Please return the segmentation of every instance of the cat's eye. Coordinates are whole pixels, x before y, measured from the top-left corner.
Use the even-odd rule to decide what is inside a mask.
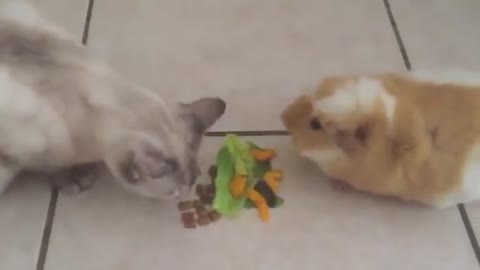
[[[310,120],[309,125],[311,129],[317,131],[322,129],[322,125],[318,118],[314,118]]]
[[[171,173],[177,171],[179,167],[179,165],[178,161],[172,158],[170,159],[165,160],[165,165],[164,169],[165,173]]]
[[[151,173],[150,172],[150,177],[154,179],[160,179],[165,176],[169,174],[175,173],[179,168],[179,162],[172,158],[166,158],[162,163],[155,167],[155,171]]]

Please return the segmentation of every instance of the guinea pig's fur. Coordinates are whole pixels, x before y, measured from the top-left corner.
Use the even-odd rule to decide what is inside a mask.
[[[411,72],[404,74],[376,74],[364,76],[334,76],[325,78],[313,93],[296,98],[282,113],[281,118],[300,154],[316,162],[328,178],[343,181],[356,189],[373,194],[389,196],[442,208],[469,201],[480,199],[480,74],[457,71],[442,72],[444,73]]]
[[[197,153],[204,133],[225,111],[225,102],[218,98],[205,98],[186,104],[165,100],[160,91],[144,88],[124,79],[64,30],[48,21],[31,5],[20,0],[11,0],[0,7],[0,193],[5,190],[18,173],[25,171],[41,172],[53,175],[70,170],[75,171],[91,163],[105,163],[116,181],[127,189],[149,198],[171,199],[178,198],[188,192],[198,174]]]

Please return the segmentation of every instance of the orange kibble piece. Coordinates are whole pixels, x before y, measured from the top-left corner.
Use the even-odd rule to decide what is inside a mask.
[[[251,154],[255,160],[263,162],[266,162],[271,160],[276,157],[276,151],[272,149],[253,149],[251,152]]]
[[[242,175],[236,175],[230,184],[230,192],[233,197],[239,197],[243,195],[244,193],[246,185],[246,177]]]
[[[255,202],[259,201],[264,198],[255,190],[250,190],[248,195],[249,199],[255,203]]]
[[[266,181],[272,181],[281,182],[283,178],[283,171],[278,169],[276,169],[266,172],[263,178]]]
[[[280,185],[279,181],[276,180],[272,178],[267,178],[263,180],[267,183],[267,184],[275,193],[278,192]]]
[[[257,209],[257,211],[261,220],[265,222],[269,221],[269,208],[266,201],[261,194],[254,190],[249,191],[249,198],[255,205]]]
[[[261,220],[264,222],[268,222],[270,218],[269,212],[269,208],[266,202],[264,203],[259,203],[255,206],[257,206],[257,211]]]

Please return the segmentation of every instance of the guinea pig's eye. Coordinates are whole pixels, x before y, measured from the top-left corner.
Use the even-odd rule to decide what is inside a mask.
[[[322,129],[322,125],[318,119],[319,118],[314,118],[310,120],[309,125],[311,129],[317,131]]]

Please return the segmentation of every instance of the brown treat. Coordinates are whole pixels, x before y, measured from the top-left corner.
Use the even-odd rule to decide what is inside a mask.
[[[201,198],[200,198],[203,204],[210,205],[212,205],[214,200],[214,196],[205,196]]]
[[[193,206],[194,208],[203,207],[203,203],[198,199],[197,199],[193,201]]]
[[[190,200],[190,201],[179,202],[177,206],[179,211],[185,211],[189,210],[193,208],[193,201]]]
[[[215,191],[216,193],[215,186],[211,184],[209,185],[205,185],[204,188],[204,194],[207,196],[215,196]]]
[[[197,220],[197,224],[200,226],[205,226],[209,224],[210,223],[210,219],[208,215],[206,216],[200,216]]]
[[[208,173],[212,181],[216,178],[217,172],[217,166],[215,165],[211,165],[208,171]]]
[[[204,185],[198,184],[196,186],[196,192],[195,192],[197,196],[201,197],[205,194],[205,190]]]
[[[220,218],[221,220],[221,214],[218,212],[214,210],[209,213],[209,217],[211,222],[215,222],[219,220]]]
[[[193,212],[185,212],[181,214],[181,218],[184,228],[188,228],[191,229],[196,227],[195,213]]]
[[[190,223],[184,222],[183,221],[183,225],[185,229],[192,229],[196,228],[196,223],[195,221]]]
[[[196,212],[199,217],[201,217],[208,216],[209,212],[205,207],[206,206],[201,205],[203,206],[196,207]]]

